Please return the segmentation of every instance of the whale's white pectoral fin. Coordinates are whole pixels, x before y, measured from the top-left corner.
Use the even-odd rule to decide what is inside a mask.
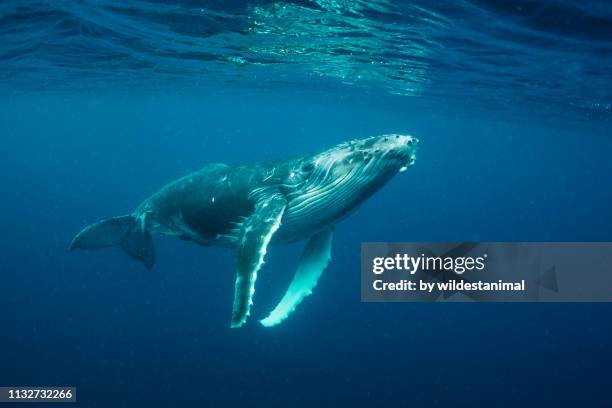
[[[240,241],[238,245],[237,262],[237,269],[231,327],[236,328],[242,326],[246,321],[249,314],[254,292],[254,287],[258,271],[262,266],[268,245],[275,231],[279,228],[282,216],[286,207],[286,199],[281,193],[273,193],[261,198],[257,203],[253,214],[244,221],[242,225]]]
[[[309,241],[301,257],[300,262],[293,279],[288,289],[280,302],[270,314],[264,319],[260,321],[264,326],[269,327],[279,324],[291,314],[302,300],[311,293],[322,273],[328,265],[331,259],[332,229],[331,227],[312,236]]]

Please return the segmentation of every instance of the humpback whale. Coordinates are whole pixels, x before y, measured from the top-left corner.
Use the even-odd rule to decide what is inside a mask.
[[[332,230],[335,224],[349,214],[397,174],[414,164],[418,140],[410,135],[398,134],[387,134],[342,143],[320,153],[260,164],[237,166],[211,164],[166,185],[141,203],[133,213],[103,220],[86,227],[77,234],[70,245],[70,250],[119,246],[130,256],[152,269],[156,257],[151,233],[166,234],[206,246],[217,245],[236,249],[237,255],[233,306],[230,327],[240,327],[246,322],[251,309],[257,275],[261,268],[269,245],[288,243],[304,239],[308,240],[291,283],[278,305],[261,322],[266,328],[281,323],[313,289],[331,259]]]

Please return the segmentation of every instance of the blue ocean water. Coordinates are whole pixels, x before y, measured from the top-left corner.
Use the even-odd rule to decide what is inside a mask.
[[[369,304],[360,302],[359,254],[361,241],[486,240],[511,241],[612,241],[612,137],[612,6],[608,1],[510,0],[484,1],[299,0],[293,1],[6,1],[0,3],[0,226],[0,385],[74,385],[81,406],[493,406],[610,406],[608,366],[612,363],[610,304]],[[321,150],[345,140],[390,132],[409,132],[422,140],[416,165],[394,179],[335,230],[332,262],[313,294],[281,325],[267,330],[252,320],[240,330],[229,330],[234,274],[234,252],[220,248],[206,248],[156,235],[158,262],[150,272],[117,250],[69,253],[66,247],[81,227],[104,218],[127,213],[163,184],[213,161],[235,164],[274,159]],[[253,318],[262,318],[281,297],[296,266],[303,243],[272,248],[257,283]]]

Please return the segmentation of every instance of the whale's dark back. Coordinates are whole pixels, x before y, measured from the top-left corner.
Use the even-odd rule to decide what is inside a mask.
[[[168,184],[144,202],[140,209],[152,211],[152,215],[157,223],[169,225],[175,224],[178,217],[191,229],[205,239],[213,240],[216,236],[226,234],[244,217],[248,216],[252,211],[254,204],[249,195],[251,183],[258,177],[259,172],[251,166],[235,167],[219,164],[213,164]]]
[[[293,163],[300,162],[299,159],[273,161],[265,163],[241,166],[230,166],[223,164],[211,164],[166,185],[139,206],[137,213],[150,212],[150,217],[159,224],[171,226],[181,222],[206,241],[215,241],[218,237],[235,234],[237,226],[250,215],[259,196],[256,191],[264,191],[269,188],[282,188],[284,180]]]

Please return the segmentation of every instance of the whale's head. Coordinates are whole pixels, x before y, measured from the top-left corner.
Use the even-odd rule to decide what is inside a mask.
[[[304,160],[299,171],[292,172],[292,176],[301,179],[289,195],[290,200],[287,217],[318,219],[322,223],[328,223],[348,213],[378,190],[397,173],[405,170],[415,163],[418,138],[405,134],[388,134],[346,142]]]
[[[349,141],[338,145],[313,157],[311,162],[314,166],[315,174],[324,179],[313,178],[313,182],[330,183],[332,188],[337,184],[345,184],[347,188],[354,188],[353,193],[359,193],[359,190],[369,190],[373,187],[383,184],[396,174],[405,170],[415,163],[418,140],[413,136],[402,134],[386,134],[384,135]]]
[[[340,145],[330,150],[341,156],[345,156],[333,165],[340,171],[346,171],[346,169],[353,169],[360,172],[360,177],[366,179],[375,180],[381,177],[383,178],[394,175],[398,172],[402,172],[415,163],[418,139],[410,135],[400,134],[386,134],[384,135],[355,140]]]

